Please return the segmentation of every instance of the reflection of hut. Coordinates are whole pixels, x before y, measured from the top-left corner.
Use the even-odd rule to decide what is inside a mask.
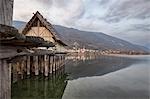
[[[49,41],[55,44],[56,47],[55,48],[56,51],[63,52],[65,51],[65,48],[66,44],[60,40],[60,36],[59,35],[55,30],[51,24],[45,19],[44,19],[42,15],[37,11],[31,19],[26,25],[22,32],[24,34],[27,36],[31,36],[40,37],[47,41]]]

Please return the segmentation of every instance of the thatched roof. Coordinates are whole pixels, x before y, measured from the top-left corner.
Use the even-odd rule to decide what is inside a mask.
[[[55,46],[52,42],[44,41],[44,39],[40,37],[30,36],[26,36],[26,42],[30,42],[34,43],[37,47],[54,47]]]
[[[25,39],[25,35],[19,33],[17,29],[13,27],[0,24],[0,38],[2,39],[3,38],[10,37],[14,37],[21,40],[21,39],[24,40]]]
[[[0,44],[5,45],[17,46],[30,47],[54,47],[55,45],[51,42],[44,41],[44,39],[40,37],[26,36],[17,32],[19,31],[13,27],[8,26],[4,25],[1,25],[0,23]]]
[[[37,11],[34,15],[26,25],[22,32],[24,34],[26,34],[31,28],[32,27],[36,25],[37,24],[37,20],[39,20],[42,25],[43,26],[51,32],[55,41],[65,46],[68,46],[62,41],[61,41],[60,37],[61,39],[61,37],[53,27],[52,24],[51,24]]]

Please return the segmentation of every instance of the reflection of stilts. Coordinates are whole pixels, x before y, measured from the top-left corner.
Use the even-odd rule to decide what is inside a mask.
[[[31,96],[32,98],[39,97],[42,99],[53,98],[60,98],[62,95],[66,85],[65,79],[66,79],[64,66],[65,64],[65,57],[61,55],[44,55],[40,56],[24,56],[23,60],[20,61],[16,60],[18,62],[12,62],[12,83],[13,81],[12,87],[13,92],[15,92],[18,87],[20,91],[21,89],[19,88],[26,89],[28,90],[23,90],[22,89],[23,93],[27,93],[23,95]],[[19,77],[15,75],[21,75],[22,78],[17,79]],[[19,94],[12,93],[12,97]],[[23,78],[24,80],[17,81]],[[17,83],[17,87],[13,88],[14,87]],[[22,57],[18,58],[21,59],[21,58]],[[28,91],[26,92],[24,92],[24,91]],[[24,97],[28,98],[26,96]],[[33,93],[34,91],[34,95]]]

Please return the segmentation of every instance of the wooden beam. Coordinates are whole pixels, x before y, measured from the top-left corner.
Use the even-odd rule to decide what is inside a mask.
[[[11,26],[12,24],[13,10],[13,1],[15,0],[0,0],[0,24],[8,25]]]

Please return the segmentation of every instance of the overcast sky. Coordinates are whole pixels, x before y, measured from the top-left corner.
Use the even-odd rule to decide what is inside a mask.
[[[133,43],[142,45],[146,46],[150,48],[150,0],[14,0],[14,20],[19,20],[27,22],[30,20],[33,15],[37,10],[46,18],[53,24],[65,26],[75,28],[82,30],[91,31],[102,32],[106,34],[121,38],[122,39],[129,41]]]

